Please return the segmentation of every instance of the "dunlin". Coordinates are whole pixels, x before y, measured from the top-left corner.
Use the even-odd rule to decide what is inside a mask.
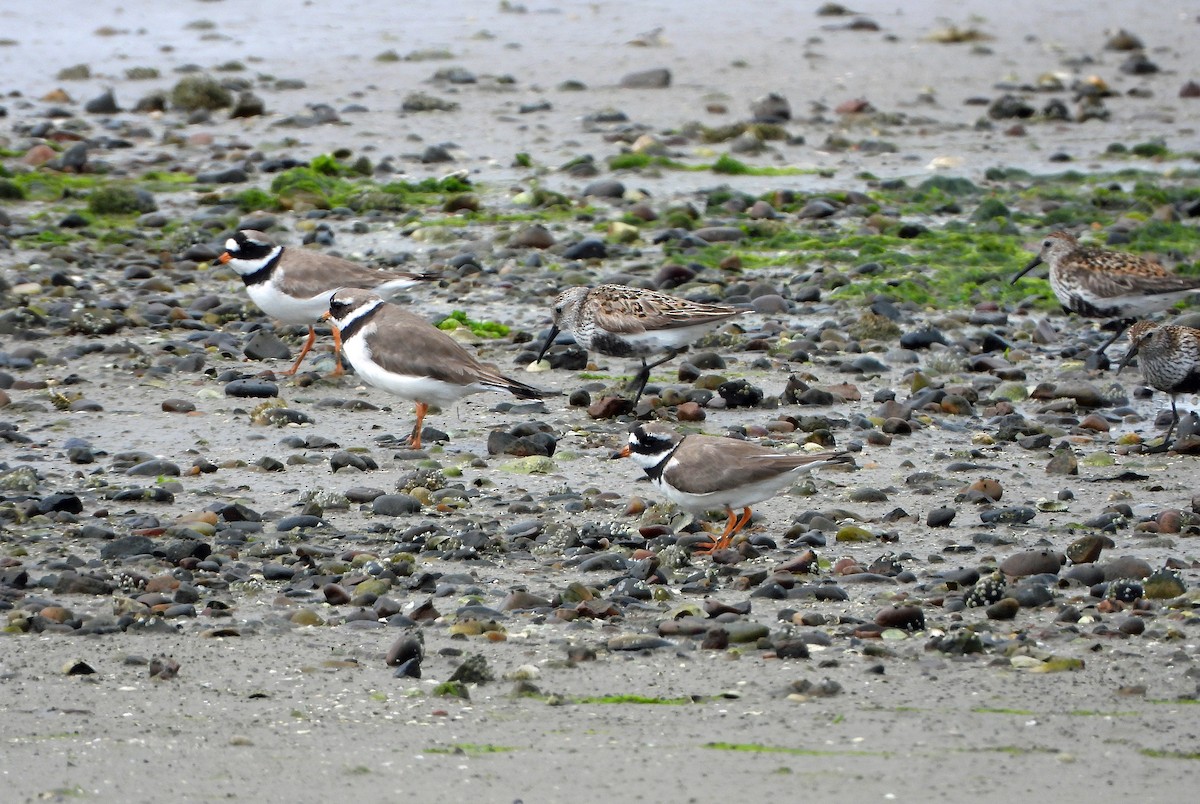
[[[631,457],[646,473],[653,485],[679,506],[696,514],[720,507],[728,514],[725,529],[710,549],[715,551],[729,546],[735,535],[751,520],[753,504],[768,499],[793,483],[801,474],[832,465],[853,463],[853,459],[844,452],[783,453],[749,442],[731,438],[695,434],[681,435],[666,425],[658,423],[639,424],[631,430],[626,447],[619,453],[620,457]],[[740,518],[734,511],[743,508]]]
[[[1200,393],[1200,329],[1185,326],[1160,324],[1149,321],[1140,321],[1129,329],[1130,348],[1120,363],[1118,374],[1136,355],[1144,379],[1148,385],[1171,396],[1172,420],[1163,441],[1163,450],[1170,442],[1170,436],[1180,419],[1175,402],[1178,393]]]
[[[1200,277],[1175,275],[1150,259],[1137,255],[1080,245],[1075,237],[1063,231],[1055,231],[1042,239],[1039,252],[1011,281],[1015,282],[1039,264],[1046,263],[1049,267],[1049,281],[1056,297],[1064,309],[1084,317],[1120,320],[1119,329],[1095,353],[1100,356],[1137,319],[1166,309],[1193,293],[1200,292]]]
[[[409,438],[410,448],[420,449],[423,420],[430,406],[444,407],[468,395],[490,390],[507,391],[520,398],[533,399],[542,396],[539,390],[504,376],[493,367],[483,364],[451,337],[421,318],[369,291],[356,289],[340,289],[328,299],[328,312],[322,317],[336,324],[335,340],[357,373],[365,382],[414,402],[417,419]]]
[[[723,322],[749,311],[741,308],[695,302],[652,290],[609,284],[592,287],[572,287],[560,293],[555,302],[551,330],[538,356],[540,361],[560,331],[570,331],[580,347],[614,357],[640,357],[643,365],[629,386],[636,387],[635,404],[643,393],[652,369],[674,358],[700,336]],[[665,351],[665,357],[647,364],[646,357]]]

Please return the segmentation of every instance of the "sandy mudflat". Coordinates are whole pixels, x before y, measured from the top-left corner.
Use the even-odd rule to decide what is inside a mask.
[[[588,571],[552,549],[491,548],[468,560],[421,552],[415,569],[441,577],[440,584],[390,590],[406,614],[429,602],[442,617],[425,623],[422,679],[394,678],[384,654],[406,632],[300,593],[256,570],[311,548],[318,557],[387,554],[406,528],[430,521],[452,530],[469,520],[505,545],[520,522],[638,525],[625,511],[631,497],[655,498],[632,466],[608,459],[628,424],[593,420],[565,397],[582,384],[577,372],[521,373],[513,343],[478,344],[482,356],[557,395],[523,415],[496,410],[501,397],[476,396],[428,420],[452,438],[431,455],[481,493],[466,510],[377,518],[369,505],[325,508],[322,527],[280,534],[271,523],[300,510],[307,493],[372,485],[390,491],[413,466],[377,437],[409,431],[412,407],[350,380],[301,386],[280,378],[282,398],[315,421],[299,429],[252,425],[252,401],[225,398],[218,373],[264,366],[210,350],[207,373],[145,373],[177,331],[131,326],[98,342],[132,347],[1,369],[34,387],[6,391],[16,409],[0,411],[30,442],[0,441],[0,466],[37,470],[37,496],[77,492],[85,505],[78,523],[0,523],[4,572],[27,568],[30,583],[5,599],[0,618],[56,602],[85,617],[113,614],[127,588],[105,595],[59,594],[36,581],[69,570],[171,575],[168,562],[122,565],[99,558],[105,540],[79,537],[77,525],[95,522],[126,536],[136,514],[166,523],[216,504],[239,502],[265,515],[265,531],[235,559],[256,568],[251,581],[201,588],[196,613],[105,635],[10,633],[0,640],[0,799],[15,801],[738,801],[1185,801],[1197,785],[1197,553],[1195,532],[1158,537],[1123,526],[1104,555],[1179,566],[1191,602],[1149,612],[1142,635],[1116,632],[1127,613],[1098,612],[1085,587],[1063,583],[1048,606],[1023,609],[1012,622],[988,621],[981,609],[946,611],[915,583],[841,580],[847,601],[754,597],[733,578],[756,567],[768,573],[804,548],[779,546],[794,516],[807,509],[853,511],[898,542],[833,542],[817,553],[868,564],[891,551],[922,581],[950,568],[991,566],[1023,550],[1063,551],[1078,534],[1067,527],[1121,500],[1140,513],[1191,508],[1200,476],[1195,455],[1129,456],[1114,449],[1122,433],[1148,432],[1165,396],[1129,401],[1144,418],[1075,443],[1081,453],[1113,452],[1113,465],[1085,464],[1072,478],[1046,474],[1046,453],[1006,445],[972,451],[972,437],[999,429],[985,417],[944,417],[885,447],[863,446],[855,473],[821,473],[813,496],[781,495],[755,508],[776,549],[711,576],[708,594],[679,589],[712,565],[700,556],[670,574],[670,601],[619,599],[620,617],[564,620],[548,608],[504,613],[505,640],[451,634],[463,605],[498,608],[514,588],[552,599],[579,581],[609,596],[617,568]],[[663,208],[722,182],[744,192],[862,190],[861,173],[918,182],[936,173],[979,180],[994,166],[1032,171],[1115,171],[1106,146],[1163,139],[1178,151],[1195,150],[1200,101],[1177,96],[1196,73],[1196,8],[1176,1],[1137,11],[1128,2],[853,3],[878,31],[842,29],[855,17],[819,17],[807,2],[526,3],[522,14],[493,3],[100,2],[6,5],[0,12],[0,146],[23,151],[48,107],[61,104],[105,133],[80,104],[109,87],[126,110],[144,93],[173,86],[179,66],[243,61],[269,114],[183,125],[180,113],[111,115],[148,126],[151,135],[95,156],[120,168],[210,170],[235,162],[223,149],[308,158],[343,147],[377,161],[389,155],[409,180],[465,172],[493,207],[534,183],[514,155],[531,154],[539,186],[575,197],[588,182],[553,169],[584,153],[601,160],[621,147],[588,117],[611,108],[664,137],[697,119],[710,127],[747,118],[750,101],[772,91],[789,99],[798,143],[777,145],[747,162],[820,171],[785,177],[662,171],[620,177]],[[464,309],[536,336],[546,328],[552,280],[499,257],[488,271],[411,294],[424,312]],[[1108,121],[1030,123],[1023,137],[975,126],[1000,83],[1032,84],[1053,71],[1069,81],[1095,73],[1113,88]],[[643,650],[620,650],[623,639],[657,639],[659,622],[708,599],[752,608],[736,625],[763,624],[774,638],[820,631],[807,659],[780,659],[767,643],[708,650],[683,635]],[[337,248],[350,255],[407,252],[416,265],[475,247],[487,262],[506,224],[456,226],[454,243],[407,239],[409,222],[386,221],[357,231],[336,221]],[[92,473],[135,450],[187,467],[204,459],[224,468],[177,479],[172,503],[114,503],[88,491]],[[490,429],[543,420],[560,436],[550,475],[509,474],[486,448]],[[1063,511],[1048,505],[1030,525],[982,526],[975,505],[955,501],[958,490],[983,475],[1001,480],[1007,504],[1032,506],[1074,492]],[[805,366],[823,383],[855,382],[862,399],[818,411],[838,419],[873,415],[875,391],[905,386],[910,366],[886,358],[887,371],[848,378],[829,364]],[[853,628],[908,595],[925,609],[927,631],[869,640]],[[290,435],[319,435],[376,458],[377,473],[331,472],[324,452],[282,446]],[[432,695],[467,655],[483,655],[496,680],[470,688],[470,701]],[[723,350],[727,370],[778,397],[793,366],[751,367],[755,354]],[[1104,50],[1108,30],[1134,31],[1161,72],[1137,77],[1118,70],[1128,54]],[[70,267],[119,300],[146,297],[98,255]],[[98,411],[63,414],[36,382],[74,377]],[[711,410],[703,428],[712,434],[771,421],[779,410]],[[844,122],[833,109],[855,97],[906,118],[897,126]],[[801,329],[845,313],[823,303],[753,320],[748,329],[767,331],[784,317]],[[200,271],[177,295],[241,299],[241,284]],[[964,656],[932,645],[965,622],[979,625],[988,650]],[[664,260],[662,246],[645,243],[639,256],[585,267],[591,281]],[[51,357],[90,338],[58,331],[36,342],[0,335],[0,354],[31,344]],[[6,280],[36,278],[41,252],[15,247],[0,253]],[[401,101],[418,89],[460,103],[455,113],[400,114]],[[337,109],[340,123],[293,129],[274,124],[317,103]],[[1060,377],[1060,360],[1047,349],[1024,362],[1029,386]],[[667,89],[621,89],[622,75],[662,66],[672,71]],[[926,37],[950,24],[981,29],[988,41],[945,46]],[[824,149],[828,136],[894,142],[895,152]],[[613,494],[580,512],[546,497],[593,488]],[[188,194],[160,198],[162,211],[186,220],[204,206]],[[41,206],[14,202],[3,209],[16,228],[36,226]],[[150,680],[145,660],[165,654],[181,664],[175,679]],[[99,450],[96,465],[71,464],[64,446],[73,437]],[[481,79],[471,84],[430,84],[431,74],[458,65]],[[925,528],[927,512],[945,504],[960,509],[951,529]],[[278,213],[279,236],[299,244],[301,214]],[[428,165],[407,156],[444,143],[455,161]],[[928,495],[905,481],[920,470],[948,476]],[[680,145],[683,158],[712,161],[725,146]],[[794,625],[787,609],[827,615],[823,626]],[[830,697],[799,693],[798,681],[838,685]],[[849,494],[866,486],[887,492],[884,501],[851,502]],[[194,401],[195,415],[164,413],[165,399]],[[256,460],[316,455],[267,473]],[[59,69],[88,63],[90,79],[61,81]],[[132,66],[158,67],[161,78],[135,81],[124,74]],[[1045,658],[1084,662],[1076,671],[1046,672]],[[1134,386],[1136,375],[1101,374],[1094,384]],[[555,235],[597,233],[580,221],[558,225]],[[598,358],[601,374],[628,372],[626,361]],[[922,310],[905,325],[939,320],[955,311]],[[774,268],[761,279],[786,288],[791,269]],[[449,60],[403,59],[423,50],[449,50]],[[350,411],[321,404],[350,398],[374,407]],[[305,82],[302,89],[276,89],[262,75]],[[71,677],[62,668],[79,659],[97,672]],[[533,683],[539,695],[513,696],[516,677]],[[1056,616],[1070,603],[1085,611],[1074,625]],[[313,611],[325,625],[295,625],[298,611]],[[1054,317],[1067,336],[1091,325]],[[70,103],[39,100],[61,86]],[[211,600],[229,606],[229,616],[212,616]]]

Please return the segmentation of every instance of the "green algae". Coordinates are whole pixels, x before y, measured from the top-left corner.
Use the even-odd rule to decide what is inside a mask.
[[[632,694],[615,694],[602,696],[587,696],[576,698],[576,702],[582,704],[626,704],[649,705],[685,705],[694,703],[694,699],[687,697],[672,698],[647,696]]]
[[[492,339],[502,338],[508,335],[511,329],[507,326],[493,321],[477,321],[469,318],[464,311],[455,310],[446,318],[437,324],[437,328],[446,331],[450,331],[464,327],[468,328],[476,336]]]
[[[891,755],[887,752],[858,750],[829,750],[807,749],[751,743],[709,742],[701,746],[706,749],[736,752],[757,753],[786,754],[798,756],[821,757],[864,756],[885,757]]]
[[[457,743],[452,745],[427,748],[424,753],[439,755],[463,755],[478,756],[513,752],[517,750],[517,747],[491,744]]]
[[[1138,753],[1144,756],[1152,758],[1168,759],[1200,760],[1200,752],[1174,751],[1159,749],[1141,748]]]
[[[246,195],[249,191],[243,191],[237,201],[240,206],[249,201],[258,202],[261,208],[280,210],[303,208],[328,209],[342,205],[358,212],[370,210],[403,211],[413,206],[439,205],[445,202],[446,197],[471,190],[473,186],[465,177],[453,176],[437,179],[430,178],[415,182],[395,181],[380,184],[369,177],[370,166],[362,160],[348,164],[330,155],[322,155],[313,159],[308,166],[291,168],[278,174],[269,185],[270,203],[261,195]]]

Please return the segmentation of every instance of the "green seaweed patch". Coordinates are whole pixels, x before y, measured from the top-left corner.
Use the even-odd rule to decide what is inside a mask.
[[[1158,749],[1143,748],[1138,750],[1141,755],[1153,758],[1173,759],[1196,760],[1200,760],[1200,752],[1173,751]]]
[[[985,300],[1012,304],[1032,296],[1043,309],[1055,309],[1057,304],[1046,281],[1027,281],[1012,285],[1007,281],[1030,257],[1021,238],[997,233],[983,233],[965,225],[928,229],[915,237],[905,237],[897,226],[877,235],[831,231],[781,230],[760,237],[752,235],[735,245],[717,244],[689,254],[689,259],[715,267],[732,252],[737,254],[746,270],[818,262],[851,269],[874,262],[873,271],[829,280],[832,298],[869,299],[878,294],[922,305],[972,305]]]
[[[457,743],[452,745],[427,748],[424,753],[439,755],[467,755],[476,756],[514,752],[517,747],[491,744]]]
[[[1001,745],[999,746],[987,746],[955,749],[956,751],[964,753],[1001,753],[1013,756],[1024,756],[1034,754],[1048,754],[1055,755],[1059,754],[1060,750],[1044,747],[1034,746]]]
[[[0,178],[0,200],[13,201],[25,200],[25,192],[23,188],[15,182],[8,178]]]
[[[136,186],[151,192],[174,192],[184,190],[195,184],[195,177],[188,173],[180,171],[151,171],[144,174],[138,182]]]
[[[673,698],[637,695],[633,694],[615,694],[600,696],[585,696],[576,699],[577,703],[584,704],[627,704],[650,705],[685,705],[694,703],[694,699],[687,697],[677,697]]]
[[[834,171],[826,169],[798,168],[794,167],[775,167],[751,166],[726,154],[722,154],[711,167],[712,172],[727,175],[778,176],[815,175],[830,177],[834,175]]]
[[[467,192],[474,187],[469,180],[458,176],[450,176],[440,179],[429,178],[418,182],[395,181],[382,184],[362,175],[363,166],[358,163],[348,165],[324,154],[313,159],[309,166],[292,168],[282,172],[271,181],[270,191],[274,196],[272,208],[280,210],[309,207],[325,209],[343,205],[356,211],[375,210],[401,211],[413,206],[443,204],[446,196]]]
[[[447,681],[439,684],[435,687],[432,693],[435,697],[451,697],[469,700],[469,692],[467,687],[464,683],[457,681]]]
[[[95,189],[89,195],[87,201],[87,209],[97,215],[118,216],[149,212],[157,208],[151,195],[123,185],[107,185]]]
[[[752,743],[710,742],[703,745],[706,749],[738,752],[784,754],[799,756],[826,757],[851,756],[889,756],[888,752],[881,752],[847,749],[848,750],[808,749]]]
[[[20,237],[16,240],[23,248],[50,248],[68,245],[81,239],[81,235],[74,230],[56,228],[42,230],[33,235]]]
[[[100,178],[95,175],[84,175],[60,173],[50,170],[39,169],[16,174],[11,179],[22,191],[26,200],[48,202],[56,201],[82,194],[78,191],[89,191],[98,185]]]
[[[695,168],[684,163],[664,156],[630,152],[613,155],[607,159],[610,170],[642,170],[648,168],[661,168],[675,170],[694,170]]]
[[[1034,711],[1025,709],[1009,708],[975,707],[970,710],[975,713],[990,714],[999,714],[1012,715],[1031,716],[1036,714]]]
[[[723,175],[782,176],[813,175],[832,176],[834,172],[824,169],[753,166],[743,162],[727,154],[720,155],[714,163],[692,165],[662,156],[636,153],[622,153],[608,158],[608,164],[611,170],[641,170],[652,168],[694,172],[709,171]]]
[[[469,318],[464,311],[457,310],[437,324],[438,329],[450,331],[465,327],[469,329],[475,336],[494,339],[506,337],[511,330],[508,326],[492,321],[477,321]]]

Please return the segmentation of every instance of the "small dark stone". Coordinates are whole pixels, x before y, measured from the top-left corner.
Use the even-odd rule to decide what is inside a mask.
[[[177,477],[181,475],[181,468],[176,464],[167,460],[156,459],[142,462],[127,469],[124,474],[131,476],[138,476],[153,477],[166,476]]]
[[[38,502],[37,509],[38,513],[44,514],[52,512],[65,512],[77,515],[83,511],[83,504],[79,497],[72,493],[55,493],[44,498]]]
[[[131,535],[118,538],[103,545],[100,550],[100,557],[105,560],[125,558],[135,555],[147,555],[152,554],[155,547],[155,541],[145,536]]]
[[[990,619],[997,620],[1010,620],[1014,618],[1020,610],[1020,605],[1018,601],[1011,597],[1006,597],[986,607],[985,612],[986,616]]]
[[[335,473],[343,468],[350,467],[363,471],[373,471],[379,469],[376,461],[368,455],[353,453],[344,450],[340,450],[330,457],[331,470]]]
[[[911,631],[919,631],[925,628],[925,620],[923,610],[916,606],[888,606],[877,613],[874,619],[874,624],[888,628],[896,628]]]
[[[717,389],[719,394],[726,402],[727,406],[731,408],[744,407],[755,407],[761,404],[764,395],[762,389],[752,385],[747,380],[733,380],[721,384]]]
[[[790,638],[780,640],[775,643],[774,649],[777,657],[781,659],[809,659],[810,653],[807,643],[800,639]]]
[[[279,388],[275,383],[263,380],[245,379],[239,379],[228,382],[224,388],[226,396],[244,398],[270,398],[278,396]]]
[[[375,497],[372,503],[372,510],[376,515],[385,516],[401,516],[416,513],[421,510],[421,504],[419,500],[411,495],[399,493],[397,494],[386,494]]]
[[[192,402],[188,400],[172,398],[165,400],[161,403],[161,407],[164,412],[177,413],[190,413],[196,410],[196,405]]]
[[[96,114],[114,114],[121,111],[115,99],[112,89],[107,89],[100,95],[86,102],[84,107],[86,112]]]
[[[608,256],[607,245],[601,240],[594,238],[586,238],[564,249],[562,256],[566,259],[576,260],[597,259],[602,259]]]
[[[1063,557],[1059,553],[1049,550],[1030,550],[1014,554],[1005,559],[1000,565],[1000,570],[1010,577],[1017,578],[1040,574],[1057,575],[1063,562]]]
[[[321,592],[324,597],[326,602],[334,606],[344,605],[350,602],[352,598],[350,594],[341,584],[335,583],[327,583],[321,587]]]
[[[480,654],[472,654],[464,659],[451,676],[449,681],[467,684],[484,684],[492,681],[494,677],[488,666],[486,658]]]
[[[955,509],[946,507],[940,507],[929,512],[927,516],[927,527],[948,527],[951,523],[957,513]]]
[[[621,78],[620,83],[621,88],[633,88],[637,89],[652,88],[665,88],[671,85],[671,73],[669,69],[663,68],[655,68],[627,74]]]

